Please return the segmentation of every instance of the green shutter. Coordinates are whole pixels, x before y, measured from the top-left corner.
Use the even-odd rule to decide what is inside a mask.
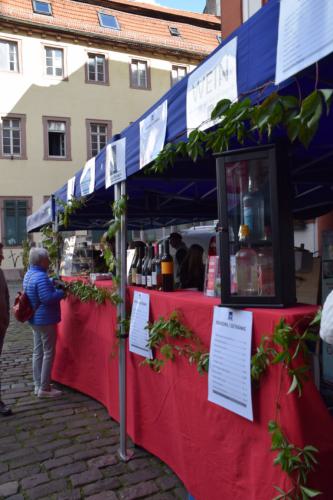
[[[17,246],[21,245],[23,240],[27,238],[26,227],[27,205],[27,200],[4,200],[4,214],[5,236],[6,246]]]

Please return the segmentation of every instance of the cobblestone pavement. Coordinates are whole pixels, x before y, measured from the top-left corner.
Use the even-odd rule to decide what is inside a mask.
[[[167,500],[188,498],[185,489],[180,481],[167,466],[141,448],[135,448],[135,457],[126,464],[120,461],[117,454],[119,429],[118,424],[109,417],[104,407],[93,399],[64,387],[64,396],[56,401],[40,400],[33,395],[31,367],[32,337],[29,327],[18,323],[13,318],[6,336],[2,359],[2,376],[3,400],[12,407],[14,415],[10,417],[0,417],[0,498],[15,500],[54,499],[128,500],[140,498]],[[19,288],[21,284],[11,284],[11,295]]]

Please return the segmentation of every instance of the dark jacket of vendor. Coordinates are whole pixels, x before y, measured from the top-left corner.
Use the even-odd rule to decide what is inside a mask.
[[[37,265],[31,265],[24,278],[23,287],[28,296],[31,306],[37,310],[29,322],[33,325],[46,325],[55,324],[61,321],[60,306],[60,301],[64,296],[64,291],[56,289],[47,274],[47,271]]]

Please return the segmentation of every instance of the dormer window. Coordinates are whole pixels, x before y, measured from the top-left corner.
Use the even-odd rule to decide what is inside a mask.
[[[42,1],[37,0],[33,0],[33,11],[36,13],[46,15],[52,15],[52,7],[50,3]]]
[[[180,36],[180,33],[177,27],[169,26],[169,30],[171,35],[174,36]]]
[[[120,30],[120,27],[118,21],[116,17],[112,15],[100,12],[98,12],[99,22],[100,22],[100,26],[106,28]]]
[[[220,45],[222,42],[222,36],[218,34],[219,35],[216,35],[217,40]]]

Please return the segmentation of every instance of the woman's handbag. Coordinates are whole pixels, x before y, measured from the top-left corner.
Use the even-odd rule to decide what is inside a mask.
[[[19,291],[16,296],[14,302],[12,309],[15,318],[20,322],[25,322],[32,318],[39,306],[39,305],[35,308],[32,307],[28,296],[25,291]],[[30,278],[31,280],[31,275]]]

